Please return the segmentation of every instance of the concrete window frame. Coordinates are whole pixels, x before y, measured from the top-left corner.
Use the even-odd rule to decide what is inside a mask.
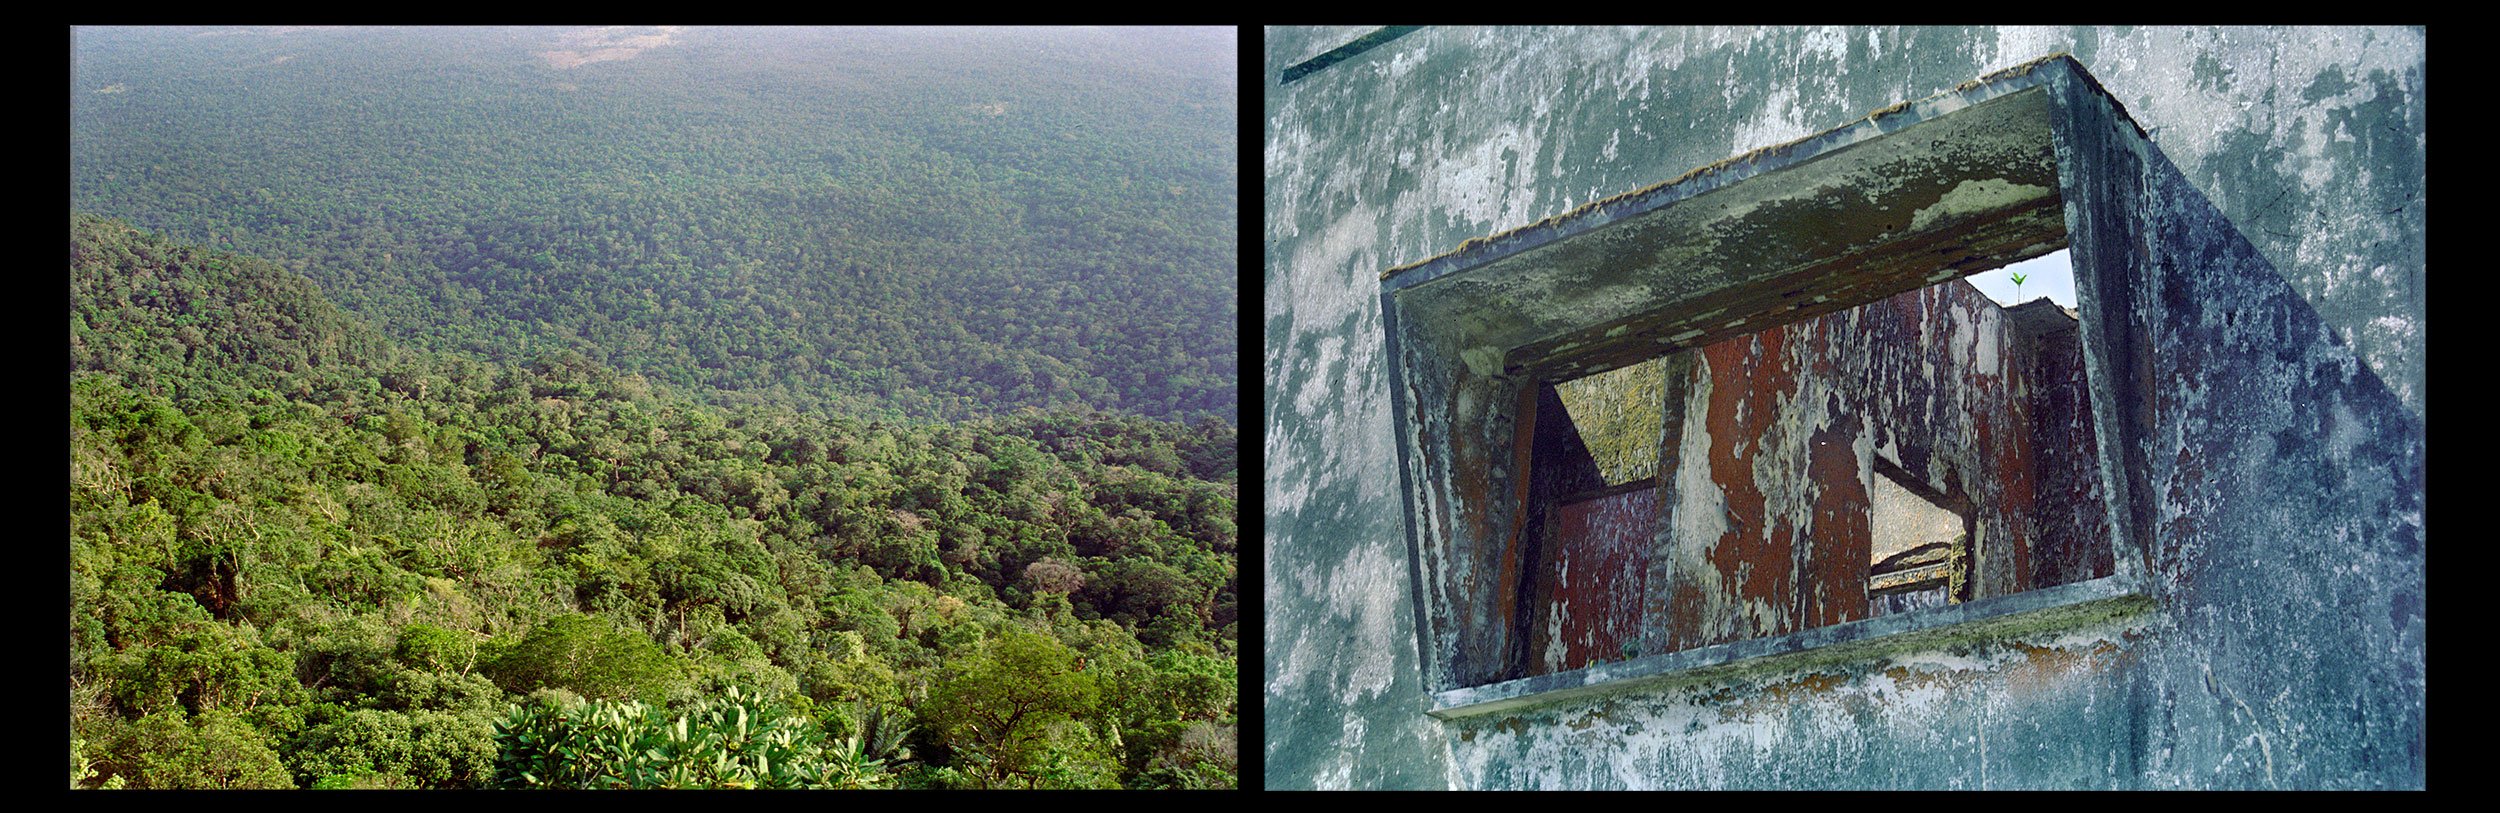
[[[2000,71],[1942,94],[1885,108],[1846,126],[1744,155],[1381,274],[1381,295],[1419,646],[1433,716],[1450,719],[1605,693],[1679,685],[1768,670],[1794,670],[2095,622],[2154,606],[2144,574],[2152,524],[2141,443],[2151,431],[2149,328],[2127,316],[2150,264],[2140,226],[2122,208],[2143,185],[2144,132],[2077,62],[2061,53]],[[2081,343],[2114,567],[2108,576],[1960,603],[1524,677],[1502,674],[1516,650],[1522,561],[1517,546],[1528,484],[1517,431],[1540,383],[1595,373],[1813,317],[2047,253],[2069,247],[2076,274]]]

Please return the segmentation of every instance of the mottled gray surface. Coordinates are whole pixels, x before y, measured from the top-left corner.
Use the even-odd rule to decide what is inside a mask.
[[[2418,787],[2424,783],[2422,541],[2424,44],[2420,29],[1487,29],[1429,27],[1278,89],[1275,73],[1363,29],[1269,29],[1266,111],[1266,784],[1271,787]],[[2162,246],[2131,316],[2152,329],[2154,425],[2141,453],[2153,509],[2150,571],[2160,608],[2149,616],[1841,668],[1569,703],[1446,723],[1429,717],[1420,661],[1377,294],[1380,272],[1755,148],[1808,135],[2058,50],[2072,52],[2150,134],[2143,229]]]

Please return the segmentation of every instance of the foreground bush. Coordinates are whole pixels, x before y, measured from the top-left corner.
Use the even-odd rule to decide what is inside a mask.
[[[815,722],[788,712],[781,704],[733,688],[723,696],[701,700],[677,716],[668,716],[639,701],[579,700],[543,693],[516,707],[497,729],[497,785],[510,788],[700,788],[851,789],[888,787],[891,779],[882,761],[865,756],[858,737],[828,738]]]

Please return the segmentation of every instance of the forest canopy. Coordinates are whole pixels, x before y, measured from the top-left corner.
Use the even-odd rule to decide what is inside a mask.
[[[335,302],[410,346],[514,363],[562,350],[724,403],[773,403],[852,415],[952,419],[1037,407],[1085,407],[1180,419],[1236,417],[1238,184],[1234,34],[1228,29],[80,29],[73,33],[72,205],[206,245],[262,256],[310,278]]]
[[[72,723],[88,782],[143,787],[464,787],[530,784],[497,763],[519,758],[506,732],[543,724],[547,709],[614,720],[731,714],[705,701],[733,688],[748,694],[747,714],[789,719],[790,748],[831,773],[715,775],[710,781],[755,786],[1228,787],[1237,709],[1237,431],[1220,420],[1181,424],[1113,413],[1035,411],[938,425],[817,417],[776,405],[717,406],[670,398],[633,376],[561,353],[518,367],[394,348],[273,262],[160,239],[116,221],[78,215],[71,235],[72,355],[70,430]],[[1032,698],[966,680],[1038,663],[1078,670],[1050,679],[1024,668],[1049,713],[1006,733],[985,725]]]

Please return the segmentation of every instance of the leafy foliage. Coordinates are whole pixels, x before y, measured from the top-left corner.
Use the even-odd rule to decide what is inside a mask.
[[[1100,702],[1100,686],[1076,652],[1053,639],[1010,627],[975,656],[958,660],[945,666],[923,713],[963,763],[969,765],[984,788],[1019,780],[1027,787],[1074,782],[1087,785],[1089,779],[1108,772],[1097,766],[1099,744],[1080,723]]]
[[[193,717],[178,709],[168,709],[106,727],[103,732],[111,741],[93,768],[130,788],[165,789],[296,788],[265,732],[223,711],[213,711]]]
[[[1238,731],[1232,726],[1219,726],[1204,722],[1192,722],[1184,728],[1177,742],[1157,753],[1148,769],[1140,773],[1135,780],[1136,787],[1174,789],[1231,789],[1237,786],[1237,757]]]
[[[70,788],[77,789],[88,787],[88,783],[96,777],[98,772],[88,755],[85,740],[73,739],[71,745],[71,763]],[[117,775],[94,785],[99,789],[120,789],[126,787],[126,781]]]
[[[433,711],[391,711],[376,709],[328,713],[297,738],[289,755],[299,776],[312,777],[311,787],[470,787],[490,776],[496,752],[489,722],[476,716]]]
[[[913,787],[1220,786],[1226,763],[1195,743],[1235,725],[1234,432],[1220,420],[1186,424],[1095,412],[1032,412],[936,425],[807,415],[772,405],[698,405],[582,357],[557,356],[521,366],[378,346],[285,369],[223,360],[342,341],[368,330],[345,316],[278,327],[207,330],[183,351],[93,354],[73,360],[71,392],[71,706],[75,780],[88,787],[477,787],[491,784],[514,741],[495,732],[532,693],[670,719],[737,691],[753,720],[788,718],[789,745],[715,748],[711,771],[651,781],[836,783],[853,774]],[[111,280],[150,278],[193,299],[116,306],[92,346],[134,347],[185,312],[240,312],[220,297],[274,296],[287,269],[251,257],[175,243],[108,220],[77,217],[70,240],[116,262],[74,273],[74,308],[89,308]],[[778,774],[783,756],[837,773]],[[764,755],[738,775],[718,757]]]
[[[495,659],[489,671],[507,691],[523,694],[539,688],[560,687],[587,697],[622,698],[641,696],[664,696],[679,668],[649,637],[621,630],[601,620],[579,614],[553,617],[532,631],[524,640]]]
[[[858,789],[883,787],[891,783],[881,760],[867,756],[858,737],[828,738],[816,724],[769,700],[732,689],[722,696],[701,700],[676,716],[661,714],[639,701],[571,701],[542,697],[515,708],[498,729],[497,784],[514,788],[761,788]]]
[[[422,623],[412,623],[401,630],[395,654],[396,658],[413,668],[434,672],[453,671],[465,673],[475,661],[477,644],[465,635]]]

